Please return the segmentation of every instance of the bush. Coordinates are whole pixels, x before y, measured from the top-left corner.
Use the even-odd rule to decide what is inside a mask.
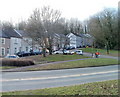
[[[33,61],[29,59],[4,59],[0,60],[1,62],[2,60],[2,66],[18,66],[16,67],[26,66],[35,65]]]

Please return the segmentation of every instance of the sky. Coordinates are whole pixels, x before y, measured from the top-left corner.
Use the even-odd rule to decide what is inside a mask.
[[[83,21],[89,18],[89,17],[102,10],[105,8],[118,8],[118,4],[119,0],[0,0],[0,20],[3,21],[9,21],[15,23],[17,23],[21,21],[22,20],[27,20],[32,13],[35,8],[40,8],[44,6],[50,6],[50,8],[52,8],[56,10],[60,10],[62,14],[62,17],[65,17],[67,19],[73,18],[77,18],[82,21]]]

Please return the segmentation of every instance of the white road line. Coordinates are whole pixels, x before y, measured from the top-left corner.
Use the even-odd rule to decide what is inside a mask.
[[[86,76],[90,75],[103,74],[109,73],[118,72],[118,70],[116,70],[112,71],[100,72],[90,73],[82,74],[70,75],[64,76],[50,77],[44,77],[30,78],[25,78],[11,79],[4,79],[0,80],[0,82],[2,81],[6,82],[4,81],[20,81],[31,80],[35,80],[46,79],[50,79],[63,78],[73,77]]]

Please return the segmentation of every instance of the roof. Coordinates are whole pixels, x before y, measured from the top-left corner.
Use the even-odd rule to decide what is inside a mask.
[[[5,38],[10,38],[3,32],[0,28],[0,37]]]
[[[28,37],[28,34],[23,30],[15,30],[20,36],[24,37]]]
[[[14,37],[18,38],[22,38],[15,30],[11,28],[6,28],[8,29],[4,29],[3,28],[2,33],[0,37],[3,36],[1,37],[7,38]]]
[[[92,38],[93,37],[89,34],[84,34],[84,36],[88,38]]]
[[[79,37],[91,38],[93,37],[89,34],[85,34],[81,33],[82,34],[71,33]],[[69,33],[68,35],[70,35]]]

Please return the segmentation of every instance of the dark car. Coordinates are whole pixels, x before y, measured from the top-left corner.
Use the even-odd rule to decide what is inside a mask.
[[[32,55],[41,55],[43,53],[40,51],[34,51],[33,50]]]
[[[30,52],[26,52],[22,51],[23,52],[19,52],[15,55],[18,55],[20,57],[30,56],[32,54]]]

